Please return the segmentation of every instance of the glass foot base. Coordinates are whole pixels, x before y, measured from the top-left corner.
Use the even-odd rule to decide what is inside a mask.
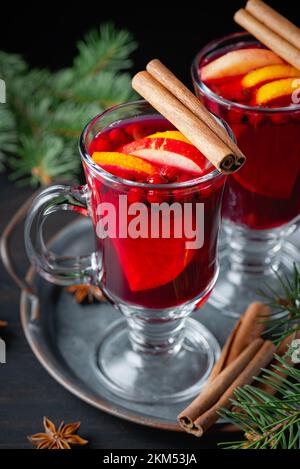
[[[220,353],[220,348],[214,336],[202,325],[198,321],[188,318],[185,323],[185,329],[183,341],[180,350],[167,354],[151,354],[141,353],[133,350],[129,337],[126,319],[118,321],[111,326],[97,348],[96,355],[97,372],[102,384],[112,392],[125,399],[143,403],[167,402],[172,403],[194,397],[201,389],[205,383]]]
[[[227,248],[223,247],[219,253],[220,270],[218,279],[215,287],[208,301],[213,307],[220,311],[223,315],[235,318],[239,318],[243,313],[251,302],[256,301],[263,301],[263,297],[258,294],[258,289],[265,289],[269,284],[276,292],[280,293],[281,286],[274,272],[270,271],[268,274],[262,275],[247,274],[231,271],[230,266]],[[288,276],[292,274],[293,264],[296,262],[299,266],[300,256],[299,250],[290,242],[284,242],[280,256],[281,261],[277,273],[280,275]]]

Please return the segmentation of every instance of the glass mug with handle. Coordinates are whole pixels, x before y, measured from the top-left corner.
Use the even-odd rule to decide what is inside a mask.
[[[98,378],[105,387],[122,398],[144,403],[181,401],[195,395],[206,381],[219,353],[219,347],[215,338],[200,322],[187,317],[210,295],[218,274],[217,247],[222,196],[225,179],[200,153],[203,163],[203,174],[193,179],[172,167],[160,167],[160,176],[151,173],[158,166],[140,158],[126,157],[116,150],[122,145],[140,145],[141,140],[147,146],[152,134],[166,132],[169,137],[179,133],[145,101],[138,101],[114,107],[95,117],[83,130],[80,140],[80,151],[87,184],[74,187],[59,185],[45,189],[34,201],[27,217],[25,228],[25,240],[28,256],[41,275],[50,281],[62,285],[89,283],[100,286],[106,297],[124,316],[110,325],[97,349],[90,351]],[[59,210],[74,210],[91,217],[95,236],[95,250],[91,255],[73,258],[58,256],[47,250],[41,234],[46,217]],[[140,179],[132,164],[139,164],[142,171],[150,172],[146,180]],[[155,217],[158,230],[152,237],[149,227]],[[186,216],[192,235],[180,228]],[[106,167],[96,163],[97,159],[106,158]],[[193,245],[192,237],[199,237],[198,244]],[[180,143],[195,149],[190,143]],[[224,124],[231,137],[230,129]],[[174,140],[168,143],[174,146]]]
[[[300,71],[293,68],[247,33],[243,32],[233,34],[211,42],[202,49],[196,57],[192,65],[192,77],[196,94],[209,110],[226,121],[230,125],[239,146],[248,159],[242,169],[228,178],[223,203],[223,215],[226,246],[220,253],[221,270],[217,284],[209,302],[222,313],[237,318],[255,298],[261,299],[258,290],[269,285],[280,294],[281,287],[277,275],[290,277],[293,273],[293,263],[300,260],[298,250],[286,239],[298,226],[300,219],[300,141],[299,137],[300,125],[300,110],[299,99]],[[215,67],[214,74],[208,69],[210,65]],[[219,73],[223,78],[210,77]],[[296,94],[297,101],[293,103],[293,94]],[[249,62],[249,72],[245,71]]]

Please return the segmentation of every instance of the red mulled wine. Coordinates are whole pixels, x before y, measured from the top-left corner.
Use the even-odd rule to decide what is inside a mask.
[[[226,219],[249,228],[258,230],[275,228],[290,222],[300,214],[300,107],[296,87],[300,85],[300,71],[285,62],[273,52],[256,43],[250,44],[240,42],[200,57],[194,77],[195,88],[200,98],[209,110],[227,121],[235,135],[238,145],[247,157],[247,161],[243,168],[228,178],[224,197],[223,214]]]
[[[107,294],[115,301],[151,308],[168,308],[208,295],[214,283],[217,272],[216,250],[219,226],[221,199],[225,177],[216,171],[200,152],[164,118],[156,116],[125,119],[110,126],[94,137],[88,148],[90,156],[101,172],[92,172],[89,166],[85,165],[86,178],[90,189],[92,214],[94,225],[101,225],[102,235],[97,237],[97,250],[102,253],[102,285]],[[190,247],[191,238],[185,229],[185,215],[195,237],[203,237],[203,245]],[[103,220],[105,216],[107,224],[114,218],[115,231],[107,236],[103,236]],[[133,204],[140,204],[139,220],[136,220],[136,213],[130,212]],[[200,221],[199,212],[200,203],[204,203],[204,215]],[[154,219],[156,220],[156,236],[152,236]],[[135,229],[134,234],[129,232],[133,225]],[[112,206],[113,215],[107,213]],[[177,232],[181,225],[181,237]],[[160,209],[162,203],[165,209]]]

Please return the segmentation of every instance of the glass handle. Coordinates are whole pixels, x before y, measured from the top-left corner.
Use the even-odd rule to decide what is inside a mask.
[[[55,185],[42,191],[33,201],[31,208],[29,209],[25,223],[25,246],[29,259],[43,277],[52,282],[61,285],[67,285],[83,283],[93,283],[96,277],[96,253],[84,256],[75,256],[57,255],[50,251],[46,246],[43,235],[43,227],[45,222],[49,215],[62,210],[68,210],[89,216],[89,199],[87,186],[78,186],[74,187],[62,185]]]

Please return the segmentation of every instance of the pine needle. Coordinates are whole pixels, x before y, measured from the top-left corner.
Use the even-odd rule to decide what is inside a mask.
[[[231,409],[222,409],[220,415],[224,417],[232,423],[239,427],[244,433],[244,439],[241,441],[236,441],[220,443],[221,447],[228,449],[300,449],[300,370],[296,368],[284,358],[275,355],[277,362],[284,368],[287,375],[285,378],[274,374],[274,370],[279,368],[275,364],[269,369],[263,370],[263,378],[256,378],[256,382],[262,382],[276,389],[278,395],[271,395],[257,388],[253,385],[247,385],[235,391]],[[276,375],[276,387],[274,380]]]

